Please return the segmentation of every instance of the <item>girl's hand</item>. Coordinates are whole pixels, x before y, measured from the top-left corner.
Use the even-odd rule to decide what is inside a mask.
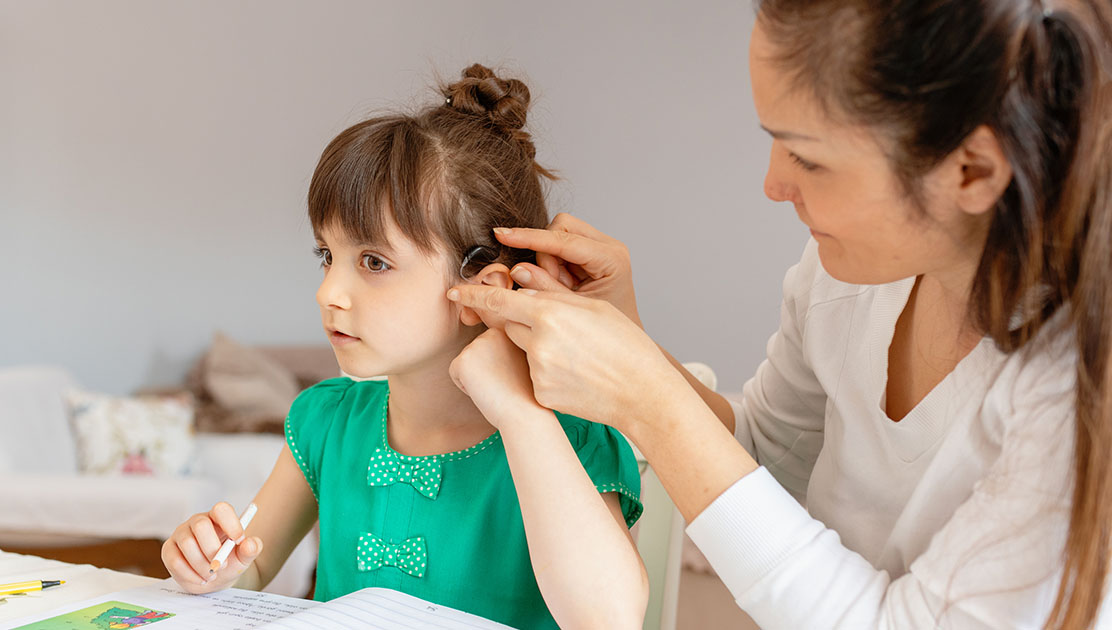
[[[580,295],[604,300],[614,305],[631,320],[641,326],[635,299],[629,251],[623,243],[605,234],[583,221],[565,213],[559,213],[545,230],[526,228],[496,228],[495,237],[505,245],[537,251],[538,266],[525,263],[517,264],[511,272],[511,277],[522,287],[538,290],[555,291],[561,286]]]
[[[449,291],[448,298],[479,312],[485,319],[506,319],[505,334],[526,353],[534,398],[540,405],[626,430],[625,421],[639,416],[652,417],[653,401],[676,388],[690,389],[685,380],[643,330],[610,303],[569,293],[523,289],[515,291],[480,285],[460,285]],[[470,391],[471,384],[463,384]]]
[[[196,594],[213,592],[231,586],[250,565],[263,549],[262,539],[251,537],[241,541],[229,555],[223,566],[213,574],[209,572],[210,564],[225,539],[243,539],[244,533],[239,518],[229,503],[222,502],[215,505],[210,512],[196,514],[178,527],[162,547],[161,557],[167,569],[178,584],[187,592]]]
[[[492,328],[479,335],[454,359],[449,368],[449,374],[458,387],[469,396],[491,424],[501,431],[505,419],[523,416],[522,412],[528,409],[542,409],[534,397],[525,353],[515,346],[502,330]]]

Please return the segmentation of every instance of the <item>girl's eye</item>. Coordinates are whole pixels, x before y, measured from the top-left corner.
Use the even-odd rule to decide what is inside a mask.
[[[362,260],[364,267],[369,271],[373,273],[380,273],[390,269],[389,265],[381,259],[371,254],[364,254]]]
[[[794,162],[806,171],[812,171],[817,170],[819,166],[802,158],[794,153],[789,152],[789,155],[793,162]]]
[[[325,268],[330,267],[332,263],[332,254],[327,248],[317,247],[313,247],[313,254],[321,260],[320,267]]]

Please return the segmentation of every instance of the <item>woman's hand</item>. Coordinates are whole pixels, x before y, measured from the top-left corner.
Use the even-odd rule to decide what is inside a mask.
[[[637,309],[633,286],[629,252],[623,243],[604,234],[583,221],[561,212],[545,230],[522,228],[496,228],[495,237],[508,246],[535,249],[539,266],[520,262],[509,273],[515,282],[525,288],[552,293],[572,293],[609,302],[639,327],[643,328]],[[661,348],[661,352],[732,433],[735,425],[733,410],[726,400],[705,386],[673,357]],[[489,319],[488,326],[502,327],[502,322],[489,313],[482,318]]]
[[[545,230],[526,228],[496,228],[495,235],[500,242],[508,246],[536,251],[538,266],[525,263],[518,264],[511,271],[511,277],[522,287],[536,290],[557,291],[561,286],[580,295],[604,300],[614,305],[631,320],[641,326],[633,286],[629,251],[623,243],[605,234],[583,221],[565,213],[559,213]]]
[[[505,319],[505,336],[527,353],[528,371],[535,400],[542,406],[614,426],[622,431],[627,417],[652,417],[652,401],[675,388],[690,389],[662,352],[643,330],[610,303],[569,293],[538,292],[527,289],[515,291],[480,285],[460,285],[449,291],[448,298],[478,311],[485,320]],[[471,381],[463,380],[462,386],[471,394]],[[489,396],[505,395],[492,387]]]
[[[494,427],[501,430],[506,419],[526,416],[522,413],[529,409],[542,409],[534,397],[525,353],[513,344],[503,331],[492,328],[475,338],[452,362],[449,368],[449,374],[457,386],[472,399],[476,406]]]
[[[187,592],[196,594],[213,592],[233,585],[252,563],[262,550],[262,540],[257,537],[244,538],[244,532],[239,518],[230,504],[222,502],[215,505],[210,512],[196,514],[179,526],[163,545],[161,555],[167,569],[176,582]],[[223,566],[213,573],[209,572],[210,564],[224,541],[229,538],[242,540],[229,555]]]

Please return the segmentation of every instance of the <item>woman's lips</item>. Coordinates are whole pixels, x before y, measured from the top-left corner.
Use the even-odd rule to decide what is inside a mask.
[[[347,335],[338,331],[333,331],[329,333],[329,340],[334,345],[344,345],[349,343],[353,343],[359,340],[359,338]]]

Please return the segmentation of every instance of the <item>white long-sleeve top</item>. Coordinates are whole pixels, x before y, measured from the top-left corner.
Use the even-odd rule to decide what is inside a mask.
[[[910,294],[915,278],[882,285],[863,286],[841,283],[824,272],[812,240],[800,261],[785,277],[781,327],[768,343],[767,357],[734,404],[737,438],[762,466],[730,487],[692,522],[687,530],[744,610],[765,630],[836,628],[1041,628],[1053,605],[1061,574],[1073,479],[1076,349],[1060,312],[1037,338],[1016,354],[1004,355],[986,338],[898,424],[884,413],[889,347],[897,320]]]

